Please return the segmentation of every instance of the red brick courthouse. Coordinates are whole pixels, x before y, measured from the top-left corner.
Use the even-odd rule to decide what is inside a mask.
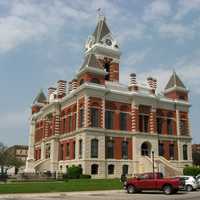
[[[139,83],[135,73],[129,74],[129,85],[124,85],[119,82],[120,54],[121,56],[119,45],[112,35],[106,23],[105,17],[100,15],[95,31],[89,38],[85,45],[84,60],[74,78],[67,83],[65,80],[59,80],[56,87],[49,87],[48,92],[48,97],[41,91],[35,99],[32,106],[32,114],[30,123],[29,146],[28,158],[26,165],[26,172],[46,171],[57,172],[66,172],[67,168],[72,165],[81,165],[84,174],[91,174],[93,178],[107,178],[120,177],[122,173],[132,174],[152,171],[152,152],[154,152],[155,158],[155,165],[156,171],[160,171],[167,175],[180,174],[184,166],[192,164],[191,149],[191,136],[189,118],[189,110],[188,91],[178,76],[174,71],[169,80],[161,95],[156,92],[157,82],[153,77],[147,77],[146,83]]]

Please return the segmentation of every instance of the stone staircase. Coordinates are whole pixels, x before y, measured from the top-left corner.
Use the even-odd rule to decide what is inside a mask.
[[[180,170],[173,166],[173,164],[169,161],[163,157],[161,156],[155,156],[154,159],[154,166],[155,172],[162,172],[165,177],[170,177],[180,175],[183,173]],[[140,158],[139,167],[139,173],[150,172],[154,171],[153,170],[153,163],[152,158],[151,158],[147,156],[143,156]]]

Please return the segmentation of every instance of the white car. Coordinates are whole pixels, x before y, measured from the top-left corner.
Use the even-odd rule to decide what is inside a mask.
[[[180,179],[184,181],[185,181],[185,190],[189,192],[190,192],[197,189],[198,187],[198,185],[196,179],[192,176],[179,176]]]
[[[198,188],[200,188],[200,174],[196,176],[196,180],[198,185]]]

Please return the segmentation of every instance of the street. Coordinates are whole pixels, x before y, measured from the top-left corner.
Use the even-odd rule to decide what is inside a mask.
[[[150,199],[155,200],[168,200],[166,199],[175,200],[180,200],[178,199],[185,200],[183,199],[192,200],[199,200],[200,198],[200,191],[190,192],[191,193],[184,192],[180,192],[174,195],[165,195],[160,192],[154,191],[156,192],[145,192],[138,194],[128,194],[124,191],[120,190],[122,191],[104,191],[84,192],[78,192],[58,193],[38,194],[14,194],[0,195],[0,199],[7,200],[52,200],[50,199],[57,200],[93,200],[91,199],[99,200],[103,199],[104,200],[144,200]]]

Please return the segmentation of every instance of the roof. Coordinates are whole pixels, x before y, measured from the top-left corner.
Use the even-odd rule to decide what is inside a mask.
[[[86,55],[85,59],[81,67],[82,70],[83,68],[89,66],[87,67],[92,67],[99,68],[99,66],[96,58],[94,54],[90,54]]]
[[[48,100],[47,99],[43,91],[44,90],[40,90],[40,91],[36,97],[33,102],[33,104],[40,103],[44,103]]]
[[[167,84],[165,88],[165,90],[172,89],[170,88],[177,87],[186,89],[186,87],[185,86],[179,77],[176,73],[175,71],[174,71],[171,77],[170,78],[170,79]]]
[[[98,22],[95,30],[93,34],[92,35],[94,36],[95,42],[96,43],[100,42],[104,36],[110,33],[111,33],[106,23],[106,18],[104,16],[100,16],[102,17],[99,17],[99,21]]]

